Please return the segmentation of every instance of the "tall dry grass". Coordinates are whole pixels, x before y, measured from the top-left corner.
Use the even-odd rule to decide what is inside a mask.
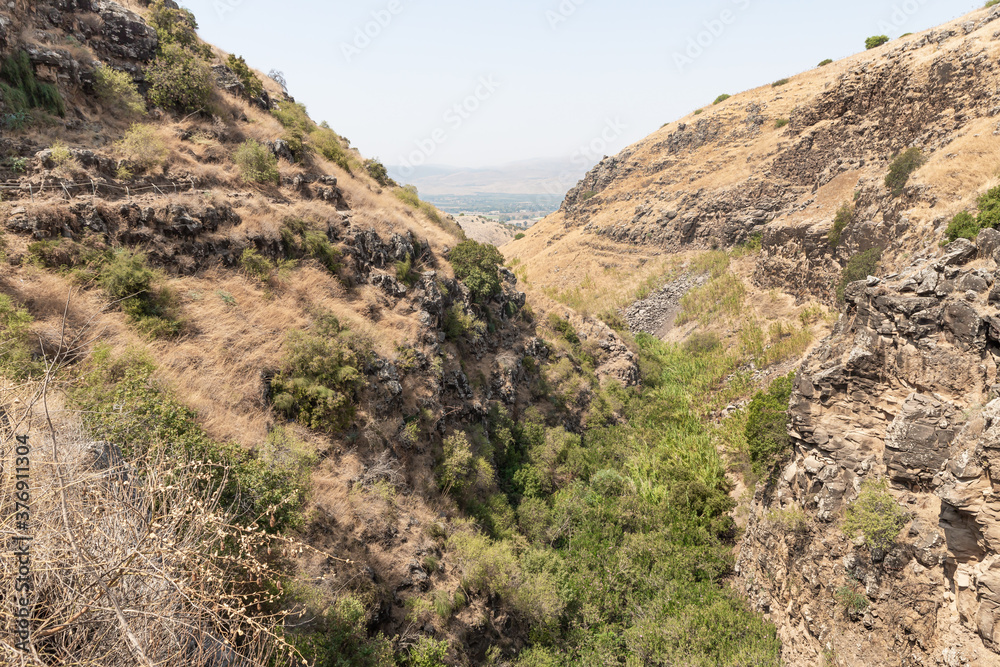
[[[123,460],[118,444],[92,442],[74,414],[62,407],[50,374],[40,382],[5,388],[0,395],[0,533],[8,545],[15,536],[29,536],[30,566],[6,556],[0,562],[0,662],[6,665],[132,666],[137,665],[290,665],[300,662],[294,650],[280,636],[286,614],[279,605],[274,584],[281,579],[279,552],[288,545],[268,536],[262,529],[235,524],[210,483],[213,463],[196,461],[180,469],[157,460]],[[17,465],[30,493],[30,519],[25,526],[16,514],[15,495],[22,492],[14,465],[15,436],[27,437],[31,454]],[[18,650],[12,631],[15,618],[27,611],[31,637],[26,651]],[[14,594],[13,585],[20,575],[30,581],[30,594]]]

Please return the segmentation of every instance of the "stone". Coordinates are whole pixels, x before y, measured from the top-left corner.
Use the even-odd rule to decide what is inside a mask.
[[[895,481],[908,483],[929,482],[941,468],[948,456],[948,449],[958,430],[953,426],[961,417],[961,413],[952,405],[923,394],[913,393],[905,401],[900,412],[886,431],[885,442],[886,451],[885,458],[890,478]]]
[[[143,62],[149,62],[155,58],[159,41],[155,30],[144,22],[140,16],[110,0],[97,0],[94,4],[94,10],[100,15],[103,22],[102,35],[110,53],[118,57]]]
[[[976,240],[976,245],[978,249],[978,254],[979,258],[992,258],[997,250],[1000,250],[1000,231],[988,227],[980,232]]]

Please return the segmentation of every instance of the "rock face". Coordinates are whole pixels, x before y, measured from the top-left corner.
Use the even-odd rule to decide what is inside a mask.
[[[833,335],[808,358],[796,380],[789,413],[793,455],[770,485],[759,485],[737,569],[755,607],[769,614],[782,631],[789,665],[811,665],[828,644],[851,665],[1000,664],[1000,545],[1000,503],[994,495],[994,477],[1000,478],[1000,401],[997,397],[1000,319],[988,295],[998,276],[996,260],[976,258],[995,249],[992,234],[984,234],[979,245],[962,240],[947,247],[942,257],[915,261],[907,270],[885,282],[875,279],[848,286],[847,307]],[[887,479],[893,495],[911,518],[892,549],[883,554],[853,544],[838,525],[846,505],[855,500],[865,479]],[[864,589],[869,611],[855,618],[838,607],[836,594],[842,587]],[[792,531],[779,517],[804,509],[807,527]]]

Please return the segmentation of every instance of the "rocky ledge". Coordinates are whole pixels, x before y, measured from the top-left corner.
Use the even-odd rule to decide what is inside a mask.
[[[1000,424],[997,371],[1000,358],[1000,233],[986,229],[974,243],[962,239],[949,245],[941,257],[917,259],[901,274],[854,283],[847,288],[847,308],[831,337],[809,356],[797,377],[788,415],[794,454],[770,483],[758,486],[738,566],[746,594],[781,627],[788,664],[814,664],[822,653],[834,653],[849,664],[950,665],[1000,665],[1000,495]],[[836,527],[866,479],[887,479],[891,494],[907,512],[908,523],[890,550],[869,549]],[[841,592],[847,589],[864,596],[854,609],[845,609]]]

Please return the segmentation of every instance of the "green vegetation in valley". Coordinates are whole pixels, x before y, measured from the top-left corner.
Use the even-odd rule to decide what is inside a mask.
[[[745,432],[752,468],[755,475],[762,476],[774,471],[775,467],[783,461],[790,451],[790,439],[787,433],[788,413],[788,404],[792,392],[794,372],[788,376],[780,378],[774,381],[767,391],[758,392],[748,405]]]
[[[736,361],[710,345],[696,352],[643,335],[638,338],[645,388],[599,387],[583,355],[585,343],[561,320],[555,345],[568,351],[567,369],[543,369],[543,392],[581,384],[594,393],[582,435],[566,431],[556,413],[549,418],[532,409],[515,420],[502,407],[494,405],[485,428],[453,433],[446,439],[439,467],[439,485],[453,496],[484,530],[459,524],[447,539],[457,558],[464,592],[491,597],[529,630],[530,646],[520,654],[518,665],[593,664],[779,665],[780,646],[774,630],[721,582],[732,566],[732,502],[714,438],[704,420],[709,396],[733,369]]]

